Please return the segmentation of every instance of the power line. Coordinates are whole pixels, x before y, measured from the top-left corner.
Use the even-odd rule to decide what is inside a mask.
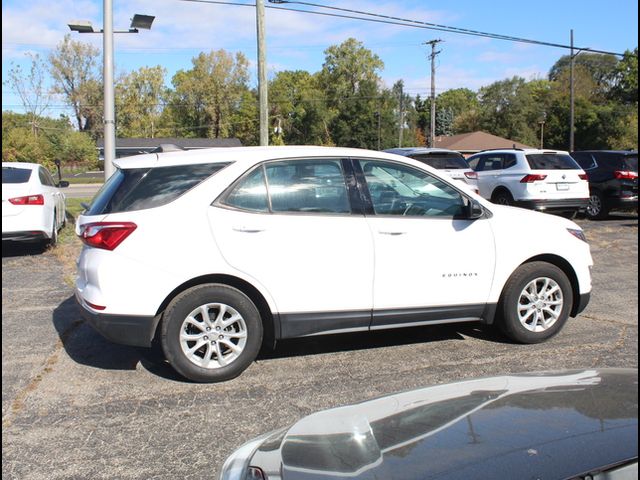
[[[371,22],[446,32],[523,43],[567,49],[573,49],[570,45],[561,44],[506,35],[491,33],[415,20],[363,11],[329,6],[307,2],[280,0],[268,0],[272,3],[283,4],[297,4],[319,8],[324,8],[359,15],[364,15],[364,17],[351,15],[330,13],[269,5],[264,8],[324,16],[359,20]],[[255,4],[251,4],[219,0],[180,0],[185,2],[240,6],[255,8]],[[573,47],[575,49],[597,53],[624,56],[624,53],[620,53],[593,49],[586,47],[579,48]]]

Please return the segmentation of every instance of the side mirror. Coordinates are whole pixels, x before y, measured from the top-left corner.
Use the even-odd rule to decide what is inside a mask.
[[[70,185],[68,181],[61,181],[63,180],[59,181],[57,186],[60,188],[65,188],[70,186],[68,185]]]
[[[470,200],[467,206],[467,218],[473,220],[481,218],[485,215],[484,209],[480,203],[474,200]]]

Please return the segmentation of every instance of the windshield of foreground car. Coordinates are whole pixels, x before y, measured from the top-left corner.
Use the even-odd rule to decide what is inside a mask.
[[[14,184],[27,183],[31,175],[32,170],[30,169],[19,168],[11,167],[2,167],[2,184]]]

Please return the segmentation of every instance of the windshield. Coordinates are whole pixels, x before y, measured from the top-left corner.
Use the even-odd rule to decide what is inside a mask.
[[[411,155],[410,158],[420,161],[434,168],[442,170],[463,169],[468,169],[470,168],[463,156],[455,153],[437,152],[439,153],[428,153]]]
[[[32,170],[30,169],[19,168],[11,167],[2,167],[2,184],[14,184],[27,183],[31,175]]]
[[[547,153],[541,154],[529,154],[525,156],[532,170],[572,170],[576,169],[580,170],[581,168],[573,158],[567,154]]]

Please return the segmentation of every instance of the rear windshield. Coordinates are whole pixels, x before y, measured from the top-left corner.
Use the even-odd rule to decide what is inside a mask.
[[[183,165],[166,167],[131,169],[118,169],[103,186],[97,194],[85,215],[97,215],[146,209],[161,206],[167,204],[229,164],[215,163],[211,164]]]
[[[531,169],[536,170],[565,170],[582,169],[573,158],[566,154],[544,153],[542,154],[531,154],[525,155]]]
[[[31,175],[32,171],[31,169],[27,169],[10,167],[2,167],[2,184],[14,184],[27,183]]]
[[[463,156],[458,154],[440,153],[436,153],[430,154],[426,153],[424,154],[420,154],[410,155],[410,158],[420,161],[436,169],[442,170],[445,169],[468,169],[470,168]]]

